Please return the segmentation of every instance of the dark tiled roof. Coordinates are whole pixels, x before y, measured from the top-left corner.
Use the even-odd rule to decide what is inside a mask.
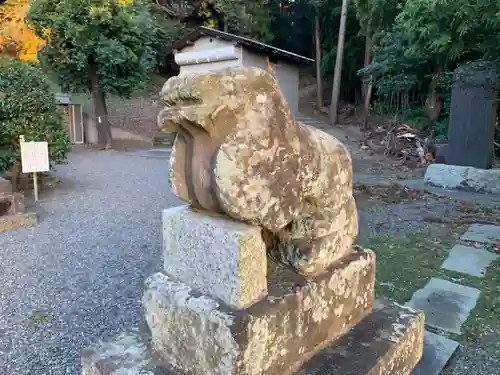
[[[236,43],[246,47],[248,49],[288,61],[289,63],[293,63],[298,65],[309,64],[313,63],[316,60],[287,51],[268,45],[252,39],[232,34],[211,28],[201,26],[183,38],[173,43],[170,47],[170,51],[180,50],[203,36],[207,36],[224,40]]]

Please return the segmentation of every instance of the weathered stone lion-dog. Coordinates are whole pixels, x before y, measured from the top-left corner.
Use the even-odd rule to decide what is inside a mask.
[[[236,67],[214,72],[182,75],[170,78],[162,88],[161,97],[166,106],[158,116],[158,126],[160,131],[177,133],[171,157],[170,182],[173,193],[197,209],[224,214],[241,221],[261,226],[270,255],[291,266],[299,273],[305,275],[316,275],[350,252],[358,231],[357,212],[352,192],[352,163],[348,150],[340,141],[317,129],[296,121],[275,79],[268,73],[261,69]]]

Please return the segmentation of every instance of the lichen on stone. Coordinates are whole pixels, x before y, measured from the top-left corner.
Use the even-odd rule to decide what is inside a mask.
[[[237,67],[219,71],[184,75],[170,78],[163,87],[161,96],[166,106],[158,117],[159,130],[178,132],[173,148],[170,177],[172,192],[195,207],[223,213],[236,219],[260,226],[274,236],[268,245],[270,255],[295,268],[297,272],[310,276],[322,273],[334,262],[350,253],[358,231],[357,212],[352,193],[352,162],[346,147],[338,140],[319,130],[295,121],[288,105],[275,79],[268,73],[260,69]]]

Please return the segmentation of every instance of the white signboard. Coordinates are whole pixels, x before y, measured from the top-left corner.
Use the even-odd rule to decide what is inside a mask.
[[[20,142],[21,153],[21,157],[22,169],[23,173],[27,173],[46,172],[50,170],[49,158],[48,149],[48,142]]]

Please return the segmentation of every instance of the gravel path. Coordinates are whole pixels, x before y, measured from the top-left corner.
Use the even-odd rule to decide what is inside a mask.
[[[170,192],[168,184],[168,153],[158,151],[130,153],[81,151],[70,154],[70,163],[58,167],[56,173],[63,183],[56,191],[42,195],[36,210],[39,214],[39,225],[30,229],[23,229],[0,234],[0,375],[80,375],[80,349],[99,339],[113,336],[128,327],[140,324],[143,318],[140,301],[145,277],[161,267],[161,209],[181,204]]]

